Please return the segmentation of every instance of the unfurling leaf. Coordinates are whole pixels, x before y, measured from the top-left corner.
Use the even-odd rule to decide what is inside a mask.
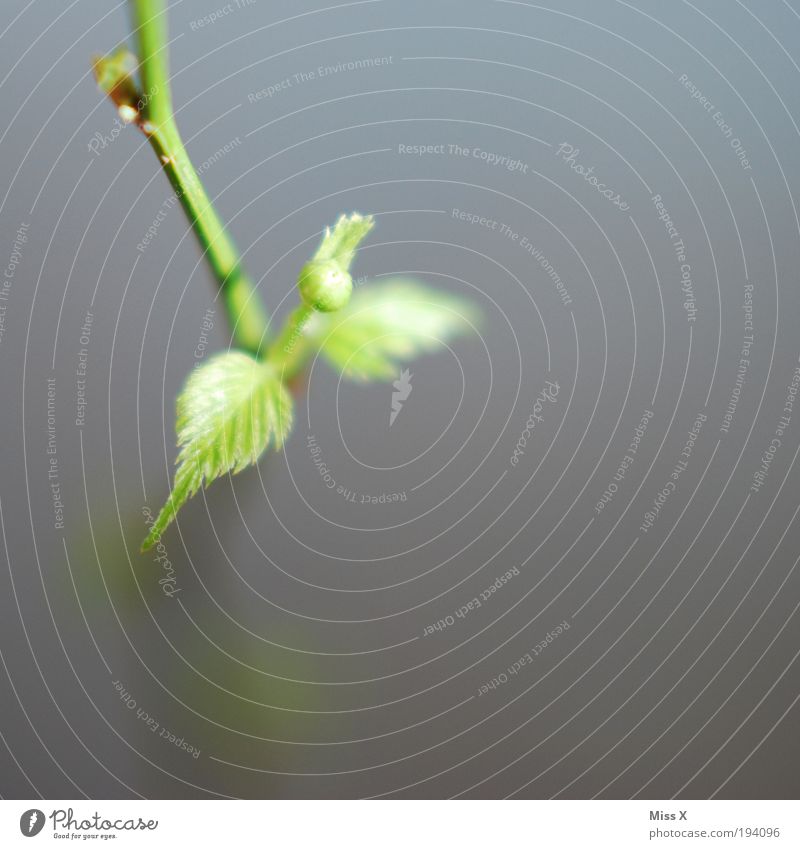
[[[321,355],[346,377],[361,380],[385,380],[396,375],[400,364],[426,352],[436,350],[438,346],[471,329],[477,322],[477,311],[463,299],[432,290],[411,281],[397,280],[371,284],[358,291],[346,308],[321,321],[315,331]]]
[[[276,449],[281,447],[292,426],[292,401],[287,391],[270,366],[244,353],[232,351],[217,355],[191,374],[177,400],[178,466],[171,494],[152,526],[142,546],[143,551],[154,545],[182,505],[203,486],[228,472],[236,473],[256,462],[272,441]]]
[[[333,228],[326,228],[325,234],[319,248],[313,257],[314,261],[334,261],[348,271],[358,246],[374,226],[374,220],[372,216],[362,216],[357,213],[340,216]]]
[[[311,260],[302,267],[298,280],[298,287],[302,299],[307,306],[321,312],[333,312],[342,309],[350,300],[352,289],[352,280],[349,269],[359,244],[374,226],[374,219],[370,216],[364,217],[355,213],[349,216],[341,216],[332,230],[327,227],[321,244]]]

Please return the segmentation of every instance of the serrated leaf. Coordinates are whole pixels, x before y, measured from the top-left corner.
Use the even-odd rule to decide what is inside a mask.
[[[177,400],[177,440],[180,450],[176,461],[178,465],[171,494],[152,526],[142,546],[142,551],[152,547],[173,520],[181,506],[203,486],[229,472],[234,474],[255,463],[271,442],[276,449],[281,447],[292,426],[292,401],[284,386],[269,366],[242,352],[230,351],[216,356],[191,374]]]
[[[330,364],[348,378],[363,380],[385,380],[396,376],[400,364],[426,352],[437,350],[441,344],[470,330],[477,322],[477,313],[473,306],[462,299],[433,290],[411,281],[396,280],[384,283],[368,284],[356,293],[347,307],[327,318],[317,331],[320,353]]]
[[[372,216],[362,216],[356,212],[349,216],[343,215],[339,218],[333,228],[327,228],[322,241],[313,258],[314,261],[333,261],[339,264],[346,272],[349,268],[359,244],[366,236],[375,224]]]

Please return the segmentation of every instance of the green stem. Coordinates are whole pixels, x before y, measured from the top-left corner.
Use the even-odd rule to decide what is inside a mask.
[[[268,361],[273,363],[278,372],[285,380],[289,380],[302,368],[311,352],[311,344],[310,323],[315,322],[320,318],[319,314],[311,307],[301,303],[289,316],[279,334],[270,347],[267,356]]]
[[[238,250],[213,206],[186,151],[173,115],[168,62],[166,9],[163,0],[131,0],[132,13],[139,44],[138,56],[143,95],[143,114],[140,126],[156,152],[170,182],[186,213],[216,277],[236,344],[255,354],[260,353],[266,339],[268,319],[254,286],[244,270]]]

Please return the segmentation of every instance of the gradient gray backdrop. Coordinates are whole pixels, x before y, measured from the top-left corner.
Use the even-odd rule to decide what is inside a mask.
[[[391,384],[341,384],[322,362],[315,365],[286,451],[193,499],[163,539],[178,593],[164,595],[165,564],[137,551],[145,530],[142,507],[157,511],[167,494],[174,456],[174,398],[192,365],[230,344],[209,271],[151,151],[134,128],[114,133],[115,114],[88,74],[91,54],[111,50],[130,34],[125,3],[4,0],[0,25],[0,252],[5,296],[0,353],[2,455],[0,581],[0,791],[4,797],[674,797],[796,797],[798,792],[798,542],[800,403],[794,409],[760,488],[750,489],[779,426],[799,356],[800,5],[790,2],[564,0],[551,3],[417,0],[232,2],[184,0],[170,7],[174,100],[189,150],[278,319],[295,303],[294,280],[324,226],[349,209],[375,213],[378,225],[356,260],[355,276],[410,274],[473,301],[484,317],[478,331],[414,363],[411,394],[390,430]],[[686,464],[651,527],[642,524],[675,466],[699,415],[706,417]],[[647,410],[653,412],[637,452],[606,509],[595,510]],[[696,314],[686,310],[680,263],[653,196],[659,195],[683,241]],[[510,459],[546,379],[559,383],[516,464]],[[614,205],[558,155],[563,143],[629,206]],[[335,482],[359,494],[354,503],[327,488],[307,447],[312,434]],[[741,384],[746,285],[752,285],[753,341]],[[76,371],[86,348],[86,421],[76,426]],[[511,578],[463,618],[455,613],[510,571]],[[55,459],[65,527],[56,527],[50,461]],[[519,161],[515,171],[480,158],[480,150]],[[507,669],[542,641],[546,646],[513,676]],[[206,350],[199,349],[206,310],[215,310]],[[454,209],[498,223],[496,229],[458,219]],[[359,503],[385,493],[406,493],[404,502]],[[413,145],[444,145],[423,157],[402,151]],[[733,395],[737,398],[729,429],[720,429]],[[136,249],[158,217],[157,235]]]

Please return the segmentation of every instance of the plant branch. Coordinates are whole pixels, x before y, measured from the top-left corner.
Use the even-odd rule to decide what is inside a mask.
[[[251,353],[258,354],[264,345],[268,323],[267,317],[255,288],[243,267],[240,255],[206,192],[188,155],[175,122],[171,99],[167,40],[167,14],[163,0],[131,0],[131,8],[138,39],[139,72],[142,86],[141,113],[137,122],[155,150],[170,182],[186,213],[217,280],[236,344]]]
[[[288,381],[300,371],[313,351],[309,332],[312,322],[316,323],[324,318],[312,307],[301,303],[289,316],[280,332],[270,347],[267,358],[274,365],[277,372],[283,379]]]

